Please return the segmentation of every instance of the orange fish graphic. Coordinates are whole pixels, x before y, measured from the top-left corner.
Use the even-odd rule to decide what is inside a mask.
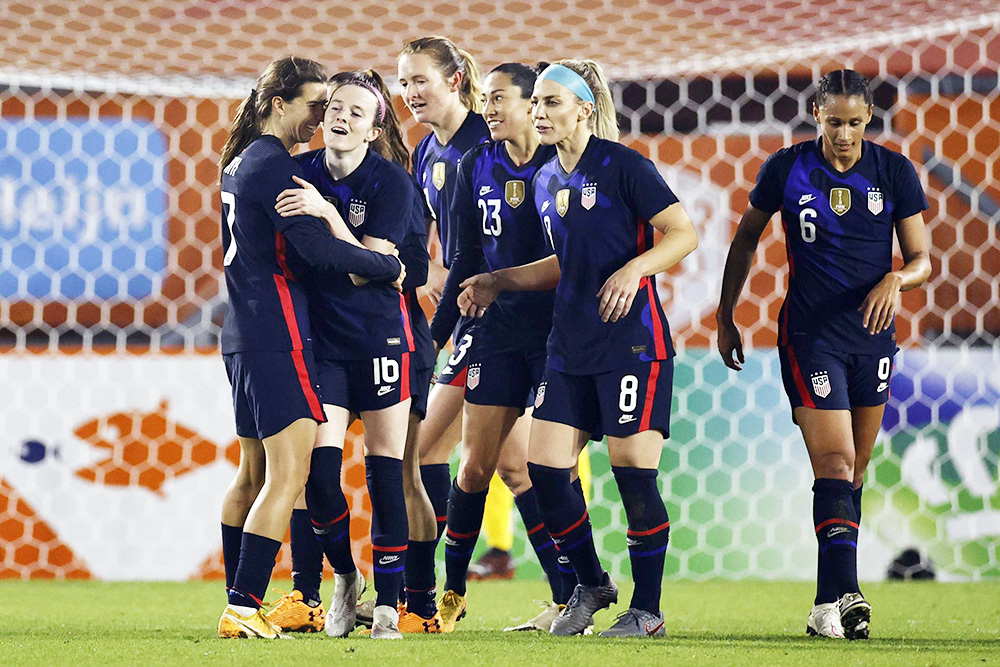
[[[78,477],[95,483],[116,486],[142,486],[162,496],[162,486],[169,480],[186,474],[202,466],[212,464],[222,457],[237,465],[239,461],[239,443],[235,440],[223,449],[193,430],[167,417],[168,402],[163,400],[157,411],[144,413],[138,411],[120,412],[86,422],[74,430],[75,435],[96,447],[108,450],[109,456],[97,463],[74,472]]]

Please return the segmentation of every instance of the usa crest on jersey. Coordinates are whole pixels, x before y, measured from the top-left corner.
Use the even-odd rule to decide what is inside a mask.
[[[446,172],[446,163],[442,161],[434,163],[432,170],[432,181],[435,187],[440,191],[443,187],[445,182]]]
[[[867,203],[869,211],[874,215],[878,215],[882,212],[884,205],[883,193],[877,188],[870,188],[867,193]]]
[[[584,183],[581,192],[582,195],[581,200],[582,205],[585,210],[589,210],[596,204],[596,183]]]
[[[568,210],[569,206],[569,202],[570,190],[567,188],[558,191],[556,195],[556,209],[560,217],[564,216]]]
[[[811,381],[814,393],[821,398],[825,398],[830,395],[832,389],[828,374],[825,370],[811,375]]]
[[[349,221],[354,227],[358,227],[365,222],[366,204],[362,201],[352,199],[349,206]]]
[[[479,364],[471,364],[469,367],[466,381],[466,385],[469,390],[473,390],[479,385],[481,374],[481,368]]]
[[[525,200],[525,185],[524,181],[518,180],[511,180],[506,182],[505,187],[505,199],[511,208],[517,209]]]
[[[541,382],[537,390],[534,405],[535,408],[539,408],[544,401],[546,388],[546,382]]]
[[[851,193],[849,188],[842,187],[832,188],[830,192],[830,205],[833,212],[839,216],[843,215],[851,209]]]

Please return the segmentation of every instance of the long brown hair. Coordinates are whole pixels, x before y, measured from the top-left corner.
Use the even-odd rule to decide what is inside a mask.
[[[477,114],[481,113],[483,104],[482,99],[483,93],[479,68],[474,59],[469,53],[459,48],[449,38],[438,36],[427,36],[406,43],[398,56],[421,53],[426,53],[431,57],[440,73],[447,79],[457,71],[461,73],[460,96],[463,106]]]
[[[274,96],[290,102],[301,94],[303,86],[309,83],[325,83],[327,78],[325,68],[315,61],[296,57],[287,57],[271,62],[257,80],[255,87],[238,107],[230,129],[230,134],[222,151],[219,162],[220,172],[248,145],[261,135],[264,123],[270,115]]]
[[[331,87],[330,96],[338,88],[345,85],[359,85],[366,88],[378,90],[382,97],[381,101],[385,106],[384,117],[380,117],[380,112],[377,108],[374,120],[374,127],[382,129],[380,136],[374,143],[373,148],[383,157],[399,164],[409,171],[409,153],[404,143],[398,116],[392,105],[390,94],[384,79],[374,69],[339,72],[330,77],[329,82]]]

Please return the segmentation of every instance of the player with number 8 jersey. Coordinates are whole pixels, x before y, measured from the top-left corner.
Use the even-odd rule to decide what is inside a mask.
[[[763,164],[727,259],[718,313],[719,349],[727,366],[739,371],[744,360],[740,335],[734,319],[735,307],[761,234],[774,213],[780,210],[789,264],[789,289],[779,315],[778,340],[782,379],[815,472],[813,515],[818,545],[817,594],[806,624],[808,634],[851,639],[868,638],[871,607],[858,590],[857,553],[863,481],[888,396],[896,340],[894,313],[900,292],[921,285],[930,272],[922,212],[928,205],[915,170],[904,156],[864,139],[864,129],[872,118],[873,106],[867,79],[853,70],[836,70],[820,79],[812,112],[821,130],[820,137],[776,152]],[[892,271],[894,229],[904,256],[903,268]]]

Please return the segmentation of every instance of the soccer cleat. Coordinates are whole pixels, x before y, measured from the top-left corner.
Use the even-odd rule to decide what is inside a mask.
[[[467,610],[466,597],[459,595],[451,590],[447,590],[443,595],[437,605],[439,614],[441,619],[442,632],[447,633],[454,632],[456,623],[465,616]]]
[[[383,605],[374,607],[373,614],[373,621],[370,633],[371,639],[403,639],[398,626],[399,618],[399,614],[396,608],[386,605]]]
[[[305,601],[301,592],[295,589],[291,593],[286,593],[276,602],[274,607],[265,615],[268,621],[283,631],[294,632],[319,632],[324,626],[324,609],[322,605],[312,606]]]
[[[618,596],[618,590],[616,584],[606,572],[604,576],[605,583],[599,586],[585,586],[578,583],[566,606],[554,620],[550,630],[551,634],[561,636],[584,634],[588,627],[593,625],[593,614],[602,609],[608,608],[612,604],[617,602]]]
[[[807,635],[812,636],[819,636],[831,638],[844,638],[844,634],[838,602],[814,605],[807,619]]]
[[[429,619],[424,618],[415,613],[409,613],[404,608],[399,613],[398,627],[400,632],[404,634],[435,634],[443,632],[442,627],[442,620],[440,612],[435,613],[433,617]]]
[[[372,598],[356,605],[356,625],[370,628],[372,624],[376,598]]]
[[[535,631],[540,631],[549,632],[553,621],[565,606],[552,602],[543,602],[538,600],[534,601],[542,607],[542,611],[531,619],[521,624],[504,628],[504,632]]]
[[[474,563],[468,567],[468,579],[473,580],[506,579],[512,579],[517,571],[514,562],[509,552],[495,548],[491,548],[486,552]]]
[[[848,593],[841,597],[838,603],[841,623],[844,634],[849,640],[868,639],[869,635],[869,627],[872,609],[870,604],[866,601],[861,593]]]
[[[600,637],[620,638],[631,637],[665,637],[665,624],[662,612],[655,614],[645,610],[631,608],[618,616],[614,625],[600,633]]]
[[[327,635],[333,637],[346,637],[352,632],[356,624],[357,608],[357,598],[364,592],[366,584],[363,576],[356,570],[349,574],[334,574],[334,592],[329,611],[326,616],[324,627]]]
[[[220,620],[218,628],[218,636],[224,638],[250,638],[281,639],[280,629],[265,617],[261,608],[248,615],[243,615],[231,605],[227,605]]]

